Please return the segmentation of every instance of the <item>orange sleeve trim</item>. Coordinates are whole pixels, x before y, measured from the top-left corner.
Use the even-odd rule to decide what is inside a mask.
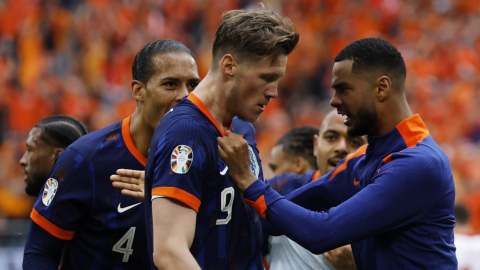
[[[311,180],[309,181],[313,181],[320,178],[320,172],[318,169],[312,176]]]
[[[263,219],[266,220],[266,212],[267,208],[264,195],[260,196],[255,202],[244,198],[244,201],[251,207],[259,214],[260,214]]]
[[[178,188],[172,187],[158,187],[152,189],[152,195],[163,196],[171,198],[178,200],[182,202],[190,207],[198,213],[198,210],[201,204],[201,202],[198,198],[184,190]]]
[[[418,114],[417,114],[403,121],[396,127],[399,132],[403,138],[405,142],[407,147],[412,147],[416,146],[418,142],[423,141],[430,133],[426,126]]]
[[[39,214],[35,208],[33,208],[33,209],[30,216],[33,221],[38,225],[48,232],[52,235],[58,238],[63,240],[67,240],[67,241],[72,239],[75,233],[75,231],[70,231],[64,230],[58,227]]]
[[[206,115],[209,119],[215,126],[219,132],[222,136],[226,136],[225,135],[223,131],[213,117],[202,101],[197,97],[193,93],[190,93],[187,99],[189,100],[199,108],[202,113]],[[230,130],[231,130],[232,122],[230,122],[229,129]]]
[[[367,150],[368,145],[362,145],[357,151],[350,154],[346,156],[344,163],[343,163],[335,169],[331,176],[329,180],[331,180],[340,172],[347,168],[347,164],[350,159],[363,155],[366,153],[366,148]]]
[[[392,154],[390,154],[384,158],[383,161],[385,164],[386,164],[392,161]]]
[[[129,116],[122,121],[122,135],[124,142],[126,145],[131,154],[144,166],[146,166],[147,160],[147,158],[145,157],[139,152],[134,143],[130,133],[130,128],[131,116]]]
[[[270,270],[270,267],[268,262],[265,256],[262,256],[262,260],[263,266],[264,266],[266,270]]]

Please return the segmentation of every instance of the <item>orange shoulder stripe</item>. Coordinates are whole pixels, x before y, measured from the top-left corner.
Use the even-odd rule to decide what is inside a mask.
[[[427,137],[430,133],[426,126],[418,114],[416,114],[411,117],[403,121],[396,127],[399,132],[403,138],[405,142],[407,147],[413,147],[417,145],[417,143],[421,141]]]
[[[198,198],[184,190],[174,187],[157,187],[152,189],[152,196],[156,195],[159,196],[163,196],[175,199],[182,202],[190,207],[198,213],[198,210],[201,204],[201,202]]]
[[[344,163],[341,164],[341,165],[336,168],[329,180],[333,179],[338,173],[347,168],[347,162],[351,159],[365,154],[368,146],[367,144],[362,146],[356,151],[346,156]]]
[[[67,241],[72,239],[75,233],[75,231],[70,231],[64,230],[55,225],[39,214],[35,208],[33,208],[33,209],[30,216],[33,221],[38,225],[48,232],[52,235],[58,238],[63,240],[67,240]]]
[[[244,198],[244,201],[251,207],[265,220],[266,220],[266,212],[267,208],[264,195],[260,196],[255,202]]]
[[[130,129],[131,116],[129,116],[122,121],[122,135],[124,142],[131,153],[143,166],[146,166],[147,160],[147,158],[145,157],[139,152],[134,143],[130,133]]]

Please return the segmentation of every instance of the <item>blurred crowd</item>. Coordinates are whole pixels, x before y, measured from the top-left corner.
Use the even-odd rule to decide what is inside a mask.
[[[93,131],[124,118],[133,112],[136,104],[130,96],[131,66],[136,53],[146,44],[157,39],[175,39],[190,47],[196,57],[201,78],[208,72],[213,36],[223,11],[241,8],[259,8],[258,0],[4,0],[0,2],[0,217],[27,218],[34,202],[24,194],[23,172],[18,162],[25,150],[25,140],[29,131],[40,119],[53,114],[67,114],[83,120]],[[293,127],[306,125],[319,126],[325,114],[331,109],[329,102],[332,92],[330,87],[333,58],[347,44],[357,39],[367,37],[383,37],[399,48],[407,64],[407,96],[413,112],[421,115],[435,139],[449,155],[454,173],[457,192],[456,202],[465,205],[471,213],[472,223],[476,231],[480,231],[480,0],[362,0],[264,0],[266,6],[290,18],[300,33],[300,41],[295,51],[289,56],[286,76],[280,81],[279,98],[272,101],[256,124],[258,145],[267,178],[272,175],[267,167],[270,149],[284,133]]]

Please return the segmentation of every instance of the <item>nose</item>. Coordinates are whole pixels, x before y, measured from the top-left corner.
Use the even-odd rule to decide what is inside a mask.
[[[348,152],[347,146],[347,142],[345,138],[342,138],[338,140],[336,145],[335,146],[335,150],[334,148],[335,153],[340,154],[340,153],[345,154],[349,153]]]
[[[181,99],[189,94],[187,85],[183,85],[177,92],[176,95],[175,100],[176,98],[176,102],[179,102]]]
[[[265,96],[268,98],[277,98],[278,96],[278,81],[274,81],[271,86],[267,88],[267,90],[265,92]]]
[[[331,106],[336,108],[342,105],[342,101],[338,96],[337,91],[335,91],[335,92],[331,100],[330,99],[330,104]]]
[[[26,167],[28,163],[27,162],[27,157],[26,159],[27,151],[25,151],[24,155],[22,157],[19,161],[20,165],[24,167]]]

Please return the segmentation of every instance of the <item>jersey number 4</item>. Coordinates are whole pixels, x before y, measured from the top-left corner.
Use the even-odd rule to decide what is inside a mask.
[[[234,196],[235,191],[233,187],[229,187],[224,189],[221,193],[221,211],[223,212],[227,212],[227,217],[223,219],[217,219],[216,221],[216,225],[226,225],[231,219]],[[230,195],[230,199],[227,205],[227,196]]]
[[[114,252],[118,252],[124,254],[122,262],[128,262],[129,258],[129,257],[133,252],[132,246],[135,234],[136,227],[131,227],[121,239],[114,245],[112,249]],[[121,247],[125,244],[126,243],[125,247]]]

